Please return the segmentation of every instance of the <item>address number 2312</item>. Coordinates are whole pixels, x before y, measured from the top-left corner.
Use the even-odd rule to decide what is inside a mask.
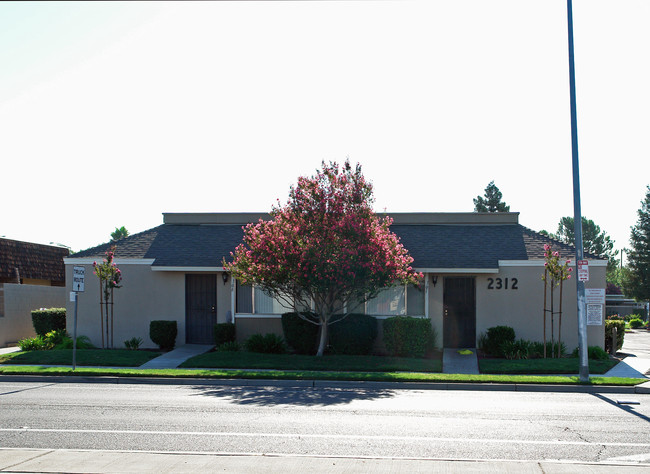
[[[518,289],[518,278],[488,278],[488,285],[487,289],[492,290],[496,289],[497,290],[503,289],[507,290],[509,289],[514,290]]]

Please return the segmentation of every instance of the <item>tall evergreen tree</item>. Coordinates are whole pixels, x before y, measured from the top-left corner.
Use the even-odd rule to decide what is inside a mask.
[[[634,298],[638,301],[645,300],[650,300],[650,187],[648,185],[645,198],[641,203],[641,208],[637,211],[638,219],[636,225],[632,227],[630,240],[631,248],[628,252],[628,267],[629,271],[625,283],[626,293]]]
[[[608,274],[612,274],[618,266],[619,262],[617,258],[619,251],[614,249],[614,242],[594,221],[582,216],[582,227],[583,247],[584,251],[593,254],[609,258],[607,270]],[[558,225],[557,234],[550,234],[550,236],[562,242],[575,245],[575,236],[574,217],[567,216],[561,218]]]
[[[509,212],[510,207],[501,201],[502,197],[502,194],[492,180],[485,189],[484,197],[478,196],[473,200],[475,207],[474,212],[488,212],[492,213],[497,212]]]
[[[117,241],[124,238],[128,237],[130,234],[128,230],[123,226],[119,228],[116,227],[114,232],[111,233],[111,237],[112,241]]]

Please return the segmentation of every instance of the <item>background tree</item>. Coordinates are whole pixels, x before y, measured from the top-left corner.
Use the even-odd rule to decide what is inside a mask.
[[[129,231],[123,226],[119,228],[115,228],[114,232],[111,233],[111,237],[112,241],[117,241],[121,239],[125,238],[129,236]]]
[[[630,243],[631,247],[627,255],[627,267],[628,271],[625,277],[624,286],[627,294],[639,301],[650,300],[650,186],[648,186],[646,192],[645,198],[641,203],[641,208],[637,211],[638,217],[636,225],[632,227],[631,232]]]
[[[619,262],[617,258],[619,251],[613,249],[614,243],[606,233],[597,225],[591,220],[583,216],[582,221],[583,247],[585,252],[590,253],[608,258],[607,275],[608,282],[613,279],[617,269]],[[575,241],[574,217],[567,216],[561,218],[558,225],[557,234],[550,234],[550,236],[562,242],[574,245]]]
[[[339,321],[359,308],[361,304],[377,295],[381,289],[400,284],[417,284],[422,277],[411,268],[412,259],[395,234],[388,229],[393,220],[389,218],[380,219],[372,209],[372,185],[365,180],[358,164],[354,170],[347,160],[341,170],[336,163],[325,164],[312,178],[300,177],[296,186],[291,188],[287,205],[272,207],[271,220],[248,224],[244,229],[244,240],[231,255],[232,263],[224,262],[224,268],[242,284],[258,286],[271,296],[280,300],[297,312],[313,307],[316,316],[306,312],[300,314],[302,318],[321,327],[317,355],[323,355],[328,339],[328,326]]]
[[[509,212],[510,207],[501,201],[502,197],[502,194],[492,180],[485,189],[484,197],[478,196],[473,200],[475,207],[474,212]]]

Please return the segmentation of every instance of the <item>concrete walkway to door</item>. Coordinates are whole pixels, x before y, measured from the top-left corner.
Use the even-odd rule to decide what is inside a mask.
[[[454,374],[479,374],[478,360],[475,348],[464,349],[448,348],[443,349],[443,373]],[[460,354],[464,351],[471,351],[471,354]]]
[[[212,349],[215,345],[197,344],[185,344],[174,349],[160,356],[150,360],[138,368],[144,369],[169,369],[176,368],[181,364],[190,358],[207,352]]]

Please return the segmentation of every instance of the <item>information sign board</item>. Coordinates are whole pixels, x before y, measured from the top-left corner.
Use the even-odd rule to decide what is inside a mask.
[[[85,267],[81,266],[73,266],[73,282],[72,287],[73,291],[78,292],[85,292]]]

